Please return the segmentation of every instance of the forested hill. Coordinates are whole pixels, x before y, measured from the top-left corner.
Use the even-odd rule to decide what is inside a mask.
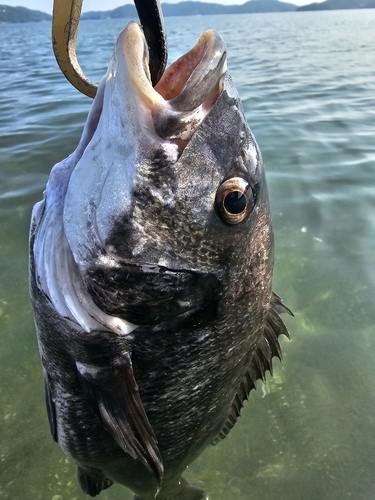
[[[238,14],[295,11],[327,10],[350,9],[375,8],[375,0],[329,0],[319,3],[313,3],[299,7],[292,3],[276,0],[251,0],[243,4],[237,5],[225,5],[218,3],[212,3],[196,1],[183,1],[175,4],[167,3],[163,3],[162,6],[164,16],[212,15],[225,14]],[[23,22],[47,21],[51,20],[51,16],[47,13],[22,7],[13,7],[5,5],[0,5],[0,22],[18,23]],[[109,11],[92,11],[81,14],[82,20],[87,19],[130,18],[137,19],[137,14],[133,4],[127,4]]]
[[[34,22],[38,21],[51,20],[51,16],[49,14],[39,11],[35,10],[31,10],[27,8],[23,7],[13,7],[5,5],[0,5],[0,22],[8,22],[12,23],[27,22]]]
[[[327,0],[320,3],[314,3],[302,6],[297,8],[297,11],[326,10],[331,10],[352,9],[375,8],[375,0]]]
[[[162,8],[164,16],[210,15],[227,14],[259,13],[264,12],[272,12],[295,11],[297,6],[294,4],[277,0],[252,0],[240,5],[224,5],[217,3],[211,3],[195,1],[184,1],[176,4],[162,3]],[[93,11],[87,12],[82,15],[82,19],[126,18],[136,18],[137,14],[135,8],[131,3],[112,10],[106,11]]]

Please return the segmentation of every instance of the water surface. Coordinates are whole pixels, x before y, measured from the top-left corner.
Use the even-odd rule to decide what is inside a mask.
[[[283,341],[284,364],[276,363],[274,377],[252,394],[235,428],[222,443],[208,449],[187,471],[187,477],[205,489],[212,500],[345,500],[373,500],[375,496],[374,458],[375,454],[375,251],[375,10],[363,10],[174,18],[166,18],[171,61],[193,46],[202,30],[214,28],[221,32],[228,44],[229,68],[242,98],[246,115],[263,153],[271,198],[276,244],[274,288],[295,312],[295,318],[288,320],[293,342]],[[27,287],[27,240],[31,207],[41,196],[51,166],[72,152],[78,141],[91,101],[70,86],[60,72],[52,55],[49,23],[0,26],[0,438],[0,498],[15,500],[77,500],[86,498],[76,483],[74,464],[66,458],[50,436],[44,404],[42,377]],[[79,41],[79,59],[88,76],[97,82],[105,71],[116,37],[125,20],[81,22]],[[99,496],[105,500],[129,500],[132,494],[117,484]]]

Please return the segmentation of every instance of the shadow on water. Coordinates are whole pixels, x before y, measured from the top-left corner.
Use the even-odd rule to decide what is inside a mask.
[[[293,341],[283,341],[284,363],[275,363],[274,376],[252,393],[235,428],[223,442],[206,450],[189,468],[185,476],[208,492],[212,500],[317,500],[373,500],[375,489],[373,458],[375,454],[374,370],[375,224],[375,149],[373,139],[375,107],[375,68],[373,57],[373,26],[375,12],[298,13],[167,20],[172,60],[194,43],[200,31],[213,26],[223,33],[228,43],[230,70],[242,97],[247,117],[263,152],[272,203],[276,245],[274,287],[296,314],[288,320]],[[0,372],[0,499],[76,500],[85,498],[76,483],[74,466],[50,439],[44,403],[42,377],[27,286],[27,243],[31,206],[40,199],[51,166],[74,151],[90,102],[68,86],[60,74],[51,54],[48,23],[21,26],[8,46],[10,25],[0,31],[0,48],[2,56],[0,91]],[[87,74],[98,82],[111,52],[112,40],[123,24],[123,20],[103,23],[96,54],[90,51],[97,36],[90,23],[82,26],[82,65],[92,69]],[[131,500],[131,493],[118,485],[100,494],[104,500]],[[44,62],[25,77],[30,60]],[[25,53],[24,39],[30,40]]]

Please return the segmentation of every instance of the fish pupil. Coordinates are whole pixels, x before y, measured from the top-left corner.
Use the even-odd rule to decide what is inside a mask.
[[[224,207],[227,212],[231,214],[240,214],[245,210],[247,202],[246,197],[242,192],[238,191],[233,191],[226,196],[224,200]]]

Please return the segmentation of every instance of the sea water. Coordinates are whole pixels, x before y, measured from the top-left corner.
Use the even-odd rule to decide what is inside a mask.
[[[293,341],[283,340],[284,363],[275,362],[274,376],[252,393],[237,424],[226,439],[214,447],[209,447],[189,468],[185,477],[206,490],[212,500],[373,500],[375,496],[375,56],[375,9],[356,11],[307,12],[166,18],[170,58],[171,62],[195,44],[200,33],[212,27],[222,34],[228,46],[229,68],[241,96],[246,116],[262,150],[271,197],[276,249],[274,288],[296,315],[287,319]],[[50,22],[23,24],[0,24],[0,498],[14,500],[78,500],[86,498],[77,485],[74,466],[50,437],[44,402],[43,381],[28,293],[27,274],[28,234],[31,206],[40,199],[51,167],[75,149],[92,101],[71,87],[57,67],[51,48]],[[82,21],[79,35],[78,58],[86,74],[97,83],[104,73],[117,35],[127,20]],[[116,485],[101,494],[102,500],[129,500],[133,496],[126,488]]]

